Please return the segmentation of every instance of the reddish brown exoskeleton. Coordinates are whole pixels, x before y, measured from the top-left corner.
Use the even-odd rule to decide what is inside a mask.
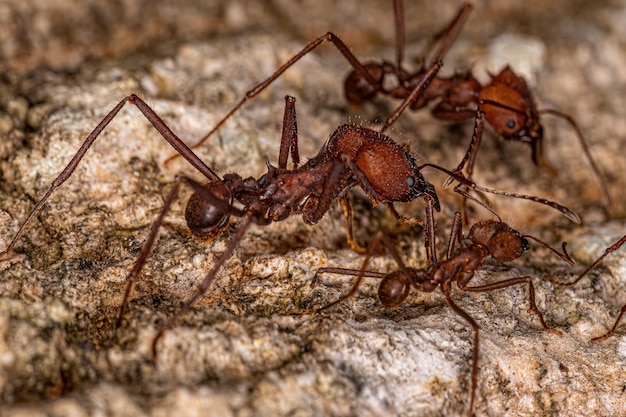
[[[247,102],[259,94],[299,60],[325,42],[329,42],[340,52],[353,68],[352,72],[346,80],[346,96],[356,97],[371,94],[372,98],[376,93],[402,98],[403,102],[388,118],[380,129],[382,133],[397,120],[407,107],[411,105],[425,90],[418,88],[429,75],[429,68],[440,63],[457,37],[473,7],[470,3],[465,3],[456,16],[442,33],[440,45],[435,54],[431,65],[424,67],[417,72],[409,75],[399,64],[403,60],[404,36],[402,0],[394,0],[396,19],[396,34],[399,38],[398,43],[398,65],[386,62],[382,64],[364,64],[351,52],[349,47],[334,33],[328,32],[306,45],[303,49],[282,65],[270,76],[247,92],[216,124],[210,131],[191,147],[193,149],[199,146],[220,129],[229,118]],[[386,89],[383,83],[383,78],[389,72],[403,82],[402,93],[396,93],[397,88]],[[181,155],[176,154],[166,160],[166,163]]]
[[[432,101],[437,101],[431,113],[437,118],[449,121],[455,121],[476,118],[478,113],[483,113],[485,121],[499,135],[505,139],[530,144],[533,163],[542,165],[552,173],[557,172],[546,160],[544,154],[544,130],[540,120],[540,114],[551,114],[562,118],[568,122],[575,131],[581,147],[601,187],[607,203],[611,204],[608,190],[597,165],[590,153],[582,132],[572,117],[556,110],[550,109],[538,110],[533,95],[524,79],[507,66],[495,75],[491,75],[491,81],[486,85],[481,85],[470,71],[447,77],[437,77],[431,82],[426,90],[407,106],[413,110],[421,109]],[[347,77],[344,84],[345,96],[350,104],[359,105],[372,100],[379,94],[403,100],[410,94],[423,76],[424,67],[412,73],[403,67],[404,32],[404,18],[402,8],[402,0],[396,0],[394,9],[396,21],[396,63],[385,61],[364,63],[367,73],[357,66]],[[455,171],[460,172],[465,168],[467,173],[466,177],[471,179],[473,168],[482,137],[482,130],[474,134],[465,156]],[[446,30],[454,32],[452,36],[448,35],[445,39],[453,39],[472,7],[467,4]],[[441,46],[448,48],[445,41]],[[385,86],[392,84],[391,88]]]
[[[223,118],[202,138],[191,147],[196,149],[210,137],[240,108],[248,101],[255,97],[303,57],[327,41],[337,48],[353,68],[344,81],[344,92],[348,102],[356,106],[374,100],[378,94],[402,100],[402,104],[387,118],[378,131],[383,132],[393,124],[407,108],[417,110],[434,101],[433,115],[441,120],[454,121],[476,118],[476,126],[465,156],[454,171],[459,172],[465,171],[465,177],[471,180],[476,157],[482,140],[483,126],[478,127],[478,119],[482,118],[496,133],[506,139],[528,143],[531,148],[533,161],[552,172],[556,172],[545,159],[543,150],[544,146],[543,127],[539,117],[541,113],[556,115],[567,121],[572,127],[602,189],[606,202],[610,206],[610,195],[597,165],[592,157],[580,128],[570,116],[553,109],[538,110],[533,96],[525,80],[508,67],[492,77],[490,84],[482,86],[470,71],[448,77],[435,77],[424,90],[417,94],[417,87],[428,73],[430,66],[423,66],[412,72],[404,68],[404,16],[402,0],[394,0],[396,39],[396,62],[384,61],[361,62],[338,36],[330,31],[311,42],[262,82],[247,92]],[[441,61],[456,39],[473,8],[472,3],[465,3],[454,18],[437,37],[441,42],[434,54],[433,63]],[[166,163],[179,156],[178,154],[167,159]]]
[[[339,299],[317,310],[319,312],[334,306],[355,294],[364,277],[377,278],[381,280],[378,290],[378,297],[382,305],[389,308],[395,308],[404,302],[413,288],[422,292],[431,292],[440,288],[445,296],[447,303],[454,312],[468,322],[474,333],[473,341],[474,347],[473,353],[469,411],[468,415],[472,415],[477,380],[479,348],[478,325],[471,316],[455,303],[451,295],[452,285],[455,281],[459,290],[469,292],[483,292],[496,290],[519,284],[528,284],[529,310],[537,316],[543,328],[553,333],[561,335],[559,331],[548,326],[536,305],[534,287],[530,276],[519,277],[479,286],[468,286],[475,272],[490,257],[495,261],[501,263],[514,261],[530,248],[528,238],[536,240],[571,265],[573,263],[565,251],[560,253],[543,242],[531,236],[521,234],[502,221],[483,221],[473,225],[468,235],[469,244],[463,241],[461,230],[461,215],[456,212],[449,240],[446,260],[430,264],[425,270],[406,267],[390,238],[379,232],[373,240],[360,270],[339,268],[322,268],[318,270],[311,284],[315,285],[319,273],[332,273],[358,276],[350,291]],[[365,270],[376,247],[381,241],[398,264],[398,269],[388,274]]]

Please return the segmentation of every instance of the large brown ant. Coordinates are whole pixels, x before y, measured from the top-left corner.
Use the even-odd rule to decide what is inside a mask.
[[[461,223],[461,216],[458,211],[455,215],[448,243],[446,260],[430,264],[426,269],[417,269],[405,266],[395,246],[385,234],[378,232],[372,241],[362,265],[361,269],[329,268],[318,269],[310,285],[315,286],[319,274],[330,273],[352,275],[357,278],[350,291],[335,301],[320,308],[316,312],[324,311],[342,302],[355,294],[364,277],[381,279],[378,289],[378,298],[384,307],[395,308],[405,301],[412,287],[421,292],[431,292],[440,287],[450,308],[472,326],[474,334],[469,412],[472,416],[477,380],[479,348],[478,325],[471,316],[455,303],[451,296],[452,283],[456,282],[457,286],[461,291],[472,292],[484,292],[496,290],[519,284],[528,284],[529,312],[533,312],[538,318],[543,328],[554,334],[561,334],[561,332],[548,326],[536,305],[534,288],[531,277],[527,276],[509,279],[489,284],[477,286],[468,286],[475,272],[490,257],[498,263],[510,262],[518,258],[531,247],[527,239],[532,239],[545,246],[562,259],[571,265],[573,263],[565,251],[561,253],[535,237],[528,235],[523,235],[506,224],[498,216],[498,221],[483,221],[473,225],[467,237],[471,243],[464,242],[462,238]],[[382,242],[398,265],[398,269],[388,274],[365,270],[377,246]]]
[[[585,277],[588,273],[602,262],[606,256],[619,249],[626,241],[626,234],[617,241],[605,249],[604,253],[592,263],[574,280],[570,282],[562,282],[555,279],[551,276],[549,276],[552,282],[558,285],[568,287],[576,284]],[[600,336],[590,339],[590,342],[598,342],[604,340],[614,334],[620,321],[626,312],[626,303],[621,309],[611,329],[606,333]]]

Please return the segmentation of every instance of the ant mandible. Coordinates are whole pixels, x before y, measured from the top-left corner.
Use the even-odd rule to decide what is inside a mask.
[[[606,256],[619,249],[626,241],[626,234],[617,241],[605,249],[604,253],[597,259],[574,280],[570,282],[562,282],[555,279],[551,276],[549,276],[550,279],[554,284],[566,287],[575,285],[587,275],[588,273],[602,262]],[[606,333],[600,336],[590,339],[590,342],[598,342],[606,339],[614,334],[620,321],[626,312],[626,304],[622,306],[622,307],[611,329]]]
[[[519,284],[529,284],[529,312],[533,312],[538,318],[543,328],[552,333],[561,335],[561,332],[548,326],[536,305],[534,288],[531,277],[527,276],[509,279],[489,284],[477,286],[468,286],[476,271],[486,260],[489,256],[498,263],[510,262],[518,258],[531,247],[527,239],[532,239],[542,244],[566,262],[572,265],[572,261],[564,250],[562,254],[534,236],[523,235],[506,224],[498,216],[498,221],[489,220],[476,223],[471,227],[468,237],[471,243],[467,244],[462,240],[461,215],[457,211],[454,218],[447,249],[447,260],[432,263],[425,269],[417,269],[405,266],[395,246],[385,234],[378,232],[372,241],[361,269],[327,268],[319,268],[310,285],[316,285],[318,274],[325,273],[343,274],[357,276],[357,279],[349,292],[337,300],[315,311],[321,312],[342,302],[355,294],[364,277],[381,279],[378,290],[378,298],[384,307],[395,308],[405,301],[412,287],[421,292],[431,292],[440,287],[450,308],[470,325],[474,332],[469,412],[472,416],[477,381],[479,346],[478,325],[472,317],[454,302],[451,296],[452,283],[456,282],[459,290],[469,292],[484,292],[496,290]],[[397,263],[398,270],[385,274],[366,270],[369,260],[381,241]]]

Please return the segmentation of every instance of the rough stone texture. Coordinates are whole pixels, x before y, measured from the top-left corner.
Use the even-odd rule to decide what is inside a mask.
[[[1,416],[174,415],[257,416],[386,415],[420,416],[461,415],[467,412],[472,349],[471,329],[447,307],[442,294],[413,294],[401,308],[388,312],[376,301],[376,282],[366,282],[353,299],[323,315],[297,314],[297,310],[325,305],[350,288],[350,278],[324,275],[321,286],[309,287],[314,271],[323,265],[360,268],[363,258],[346,248],[342,214],[335,208],[316,226],[306,226],[299,217],[248,232],[210,291],[159,343],[156,363],[151,362],[151,342],[160,325],[188,298],[227,244],[236,224],[217,240],[203,243],[191,237],[182,220],[183,202],[175,206],[144,269],[122,328],[113,330],[127,275],[177,173],[199,176],[185,162],[162,163],[173,152],[135,108],[125,108],[112,122],[71,178],[54,195],[22,238],[12,259],[0,263],[0,412]],[[514,225],[556,245],[566,239],[578,264],[572,271],[539,248],[511,265],[487,265],[477,273],[476,284],[525,275],[534,277],[538,305],[549,323],[565,332],[561,337],[545,332],[527,308],[527,290],[518,286],[488,294],[453,294],[458,303],[481,325],[481,351],[475,414],[495,416],[580,415],[612,416],[625,414],[626,338],[623,325],[611,339],[591,345],[587,340],[608,330],[626,297],[624,250],[616,253],[576,287],[557,288],[542,278],[549,273],[569,280],[626,231],[624,173],[626,63],[623,2],[479,2],[447,60],[445,71],[472,66],[482,81],[507,62],[527,76],[541,106],[556,108],[575,117],[606,176],[614,203],[605,217],[600,193],[568,125],[545,116],[548,160],[560,170],[554,177],[531,164],[527,147],[486,136],[477,163],[475,179],[485,186],[548,197],[578,210],[585,224],[575,226],[552,210],[523,201],[489,197],[499,212]],[[0,88],[0,248],[5,247],[29,211],[97,123],[125,94],[141,93],[179,136],[193,144],[248,90],[312,39],[330,29],[339,34],[360,58],[394,57],[392,11],[386,2],[320,1],[285,2],[186,2],[176,9],[163,2],[118,2],[96,23],[92,9],[103,2],[42,1],[5,1],[0,8],[4,76]],[[333,48],[326,45],[295,66],[258,98],[244,107],[220,132],[222,147],[215,138],[197,152],[217,173],[236,172],[257,177],[264,172],[266,158],[276,164],[285,93],[297,96],[301,156],[313,156],[336,126],[349,120],[366,125],[389,114],[395,104],[382,99],[359,110],[348,110],[339,88],[349,66]],[[471,121],[454,128],[422,112],[404,115],[390,132],[397,141],[406,142],[423,159],[453,167],[462,155],[471,131]],[[398,233],[398,247],[409,265],[424,266],[422,232],[397,226],[380,208],[373,209],[356,192],[358,236],[364,242],[379,228]],[[421,51],[425,40],[447,21],[459,4],[407,4],[407,67]],[[427,172],[440,193],[445,210],[437,219],[439,243],[442,250],[458,200],[439,186],[446,178]],[[372,259],[370,270],[394,269],[394,262],[383,254]],[[409,214],[422,214],[421,202],[402,207]]]

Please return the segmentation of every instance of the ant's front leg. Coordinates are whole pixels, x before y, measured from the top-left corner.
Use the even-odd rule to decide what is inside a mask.
[[[452,172],[462,175],[463,169],[467,166],[467,176],[465,177],[468,181],[472,181],[473,168],[478,150],[482,141],[482,137],[484,129],[484,114],[481,110],[475,111],[475,122],[472,137],[465,155],[459,164]],[[444,188],[448,187],[455,179],[452,176],[445,181]]]
[[[253,88],[246,92],[239,102],[221,118],[213,128],[191,147],[196,148],[200,146],[225,124],[226,121],[249,100],[253,99],[278,78],[289,68],[310,52],[326,41],[331,43],[344,57],[349,63],[357,74],[361,77],[374,92],[383,91],[382,81],[374,77],[366,67],[365,65],[361,63],[342,40],[332,32],[328,32],[312,41],[285,63],[278,68],[274,73]],[[166,159],[164,163],[167,164],[180,155],[176,154]]]
[[[367,249],[359,244],[356,239],[354,232],[354,208],[351,202],[346,195],[337,198],[337,202],[340,207],[343,211],[346,222],[346,226],[347,242],[351,249],[357,253],[361,254],[365,254],[367,251]]]

